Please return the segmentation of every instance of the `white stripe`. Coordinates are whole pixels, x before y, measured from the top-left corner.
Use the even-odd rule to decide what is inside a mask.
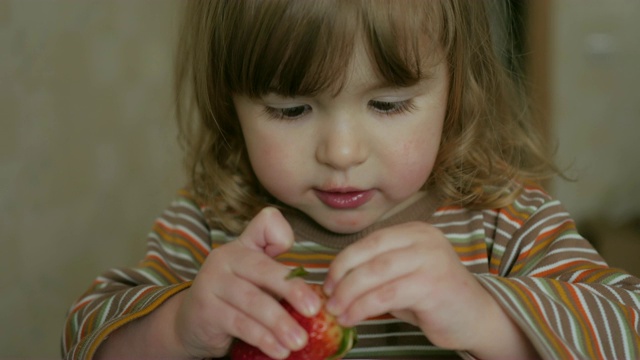
[[[101,309],[102,315],[100,319],[99,318],[98,324],[104,324],[105,320],[105,318],[111,307],[114,299],[114,297],[109,297],[109,299],[99,307],[103,308],[101,307],[107,307],[102,310]]]
[[[149,235],[157,242],[151,242],[148,247],[164,251],[165,252],[173,257],[184,260],[194,262],[195,264],[195,260],[192,253],[186,248],[171,244],[161,240],[156,234]],[[176,250],[177,247],[185,250],[183,251]]]
[[[584,296],[585,294],[579,286],[575,286],[578,299],[582,306],[589,322],[594,331],[597,340],[594,345],[594,350],[597,354],[597,349],[599,344],[602,344],[602,340],[598,331],[598,327],[594,320],[592,315],[592,311],[589,306]],[[603,318],[606,318],[603,313],[602,314]]]
[[[167,209],[163,213],[164,217],[169,218],[164,220],[172,222],[180,219],[185,220],[195,226],[201,230],[206,233],[208,231],[203,224],[202,219],[204,217],[200,211],[195,209],[187,204],[179,204]],[[197,213],[195,214],[201,215],[201,219],[194,218],[192,215],[182,211],[174,211],[173,208],[178,208],[175,210],[182,210],[179,208],[187,208]]]
[[[461,240],[466,239],[470,237],[479,238],[483,238],[485,233],[483,228],[480,229],[465,233],[445,233],[446,237],[452,240]]]
[[[192,267],[185,267],[177,264],[169,259],[163,258],[160,253],[154,250],[149,250],[146,255],[155,255],[161,259],[166,268],[171,269],[180,270],[192,274],[197,274],[198,270]],[[191,280],[192,278],[187,279],[181,276],[174,271],[170,272],[182,280],[185,281]],[[175,259],[179,257],[174,255]],[[191,260],[193,259],[188,259]],[[164,276],[163,277],[164,280]]]
[[[536,202],[540,204],[544,204],[547,200],[547,199],[537,196],[528,196],[523,193],[519,198],[530,202]]]
[[[404,322],[400,320],[395,318],[392,318],[388,319],[372,319],[363,321],[361,324],[366,326],[367,325],[382,325],[387,324],[402,323]]]
[[[507,217],[505,213],[500,213],[497,217],[505,223],[511,225],[514,229],[518,229],[522,226],[516,221],[512,220],[508,217]]]
[[[155,221],[161,224],[165,227],[173,231],[179,230],[189,235],[190,239],[201,245],[205,249],[210,250],[211,246],[201,238],[195,234],[188,228],[182,225],[176,225],[163,218],[160,218]]]
[[[523,190],[521,196],[528,196],[524,194],[532,194],[532,199],[534,195],[536,198],[540,198],[545,199],[545,202],[549,197],[550,196],[543,191],[539,189],[535,188],[523,188]]]
[[[136,292],[134,287],[124,293],[121,299],[123,300],[127,298],[127,297],[130,293],[134,293],[135,294],[131,296],[131,299],[123,306],[121,306],[122,304],[121,302],[118,306],[118,313],[120,314],[124,314],[124,311],[131,306],[131,304],[137,301],[140,294],[149,289],[151,287],[149,286],[145,286],[137,290]]]
[[[506,295],[510,293],[510,290],[501,289],[502,285],[498,279],[490,276],[484,276],[479,278],[483,280],[484,284],[493,289],[492,294],[498,298],[500,305],[505,307],[510,310],[510,313],[521,314],[525,312],[520,301],[512,301],[514,300]],[[543,335],[541,335],[539,329],[534,326],[529,326],[527,327],[536,333],[536,339],[530,339],[533,340],[544,340],[541,342],[535,341],[547,349],[547,353],[553,354],[552,353],[550,346]]]
[[[465,226],[471,224],[471,223],[483,220],[483,217],[481,213],[479,214],[474,215],[466,220],[455,221],[439,223],[438,224],[434,224],[434,226],[441,228],[457,226]]]
[[[533,277],[548,270],[559,267],[566,264],[577,261],[583,261],[601,266],[607,266],[603,263],[596,262],[590,259],[578,257],[574,258],[564,259],[548,265],[540,267],[531,272],[528,276]]]
[[[305,269],[308,273],[315,274],[325,274],[328,272],[328,268],[319,268],[305,267]],[[289,266],[288,265],[289,269],[293,269],[297,267],[298,266]]]
[[[157,279],[153,276],[147,273],[148,269],[146,268],[134,268],[132,270],[141,276],[149,280],[150,283],[154,285],[165,285],[162,283],[160,283],[158,279]]]
[[[358,339],[368,339],[381,338],[390,337],[411,336],[424,336],[424,333],[423,333],[419,331],[414,331],[410,332],[392,332],[388,333],[366,334],[358,334]]]
[[[594,296],[595,301],[599,311],[602,316],[602,319],[605,320],[603,325],[605,329],[608,342],[610,344],[612,349],[616,349],[613,345],[613,338],[611,330],[607,320],[606,322],[607,317],[605,315],[605,311],[599,298],[601,296]],[[612,358],[615,351],[610,354],[603,354],[605,358]],[[604,347],[603,349],[602,348],[603,352],[605,351]],[[630,356],[626,356],[627,359]],[[615,315],[615,309],[613,312],[614,312]],[[593,291],[593,289],[589,290]],[[612,304],[607,304],[610,305]]]
[[[560,217],[561,218],[566,218],[568,214],[563,212],[555,213],[533,224],[524,232],[523,232],[521,236],[515,240],[516,243],[514,247],[516,249],[521,247],[520,244],[530,233],[536,230],[552,219]],[[516,252],[512,252],[509,259],[507,263],[510,268],[515,260],[515,259],[519,254]],[[541,210],[550,206],[544,206],[540,208]]]
[[[443,350],[448,350],[446,349],[442,349],[432,345],[415,345],[399,346],[383,346],[375,347],[359,348],[355,348],[349,351],[349,355],[354,354],[370,352],[379,352],[388,351],[393,352],[398,351],[420,351]]]
[[[550,255],[568,252],[573,253],[584,253],[596,255],[599,255],[598,252],[591,248],[566,247],[562,247],[564,248],[559,248],[551,251],[547,253],[547,256]]]
[[[134,283],[136,283],[133,278],[128,275],[128,274],[124,272],[120,269],[111,269],[110,271],[116,274],[122,278],[123,278],[129,282]],[[107,282],[111,283],[115,282],[112,280],[114,279],[108,278],[104,280],[108,281]]]
[[[487,264],[487,258],[482,258],[484,259],[470,260],[466,261],[462,261],[463,265],[467,266],[479,264]]]

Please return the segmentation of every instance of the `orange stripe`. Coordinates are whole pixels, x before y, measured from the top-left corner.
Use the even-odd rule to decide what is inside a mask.
[[[159,221],[154,224],[164,230],[166,233],[171,235],[167,240],[177,239],[186,240],[188,244],[192,245],[200,251],[200,252],[205,254],[208,253],[208,249],[204,248],[200,243],[193,239],[193,237],[187,233],[181,230],[169,227]],[[181,238],[175,236],[180,234]]]
[[[93,358],[97,349],[107,337],[110,334],[115,330],[132,321],[148,314],[155,309],[161,304],[165,302],[168,298],[192,285],[192,282],[186,282],[177,286],[163,294],[153,303],[136,313],[127,316],[115,322],[104,329],[97,335],[94,342],[90,346],[87,353],[87,358],[89,359]]]
[[[207,253],[209,251],[202,246],[199,242],[195,241],[191,235],[180,229],[174,228],[169,227],[162,222],[158,221],[154,224],[164,230],[166,234],[171,234],[171,237],[168,239],[176,239],[176,235],[179,235],[181,237],[177,239],[185,240],[203,253]]]
[[[533,316],[536,320],[536,324],[540,325],[546,339],[550,340],[554,345],[557,350],[563,350],[557,352],[564,352],[564,355],[557,357],[560,358],[570,358],[570,353],[566,345],[558,340],[549,326],[548,323],[541,318],[542,310],[541,305],[537,301],[533,301],[533,292],[525,287],[521,288],[515,284],[509,282],[505,283],[520,294],[520,300],[524,302],[529,309],[534,309],[537,311],[529,311],[529,314]]]
[[[572,313],[575,320],[577,320],[583,334],[586,334],[587,332],[583,319],[583,317],[579,316],[578,311],[575,305],[578,304],[577,298],[572,294],[568,293],[566,288],[557,281],[550,281],[550,284],[555,288],[558,295],[562,298],[562,302],[568,310]],[[591,348],[588,339],[585,339],[584,343],[590,348]],[[588,358],[594,358],[593,354],[593,350],[590,349],[591,356]],[[573,299],[568,299],[570,295]]]
[[[516,263],[513,267],[511,273],[517,273],[527,264],[526,259],[539,254],[541,250],[546,250],[549,243],[553,241],[553,238],[549,238],[544,240],[539,242],[539,243],[528,250],[521,253],[518,257]]]
[[[187,234],[181,231],[173,230],[168,228],[159,222],[155,224],[153,229],[161,238],[169,243],[175,244],[180,246],[188,250],[195,257],[198,262],[203,263],[204,261],[204,257],[210,252],[203,247],[197,242]],[[194,247],[198,250],[200,251],[194,251]],[[176,234],[181,235],[181,237],[176,236]]]
[[[573,221],[569,220],[566,220],[561,223],[551,229],[550,229],[543,233],[540,233],[537,238],[541,238],[549,236],[553,236],[557,237],[562,233],[566,232],[567,230],[571,230],[575,229],[575,226]]]
[[[573,300],[573,304],[576,305],[575,307],[581,316],[579,318],[584,320],[580,322],[583,324],[586,323],[586,325],[582,326],[585,333],[590,333],[591,335],[590,339],[585,339],[584,343],[587,345],[590,354],[589,358],[596,358],[595,353],[597,349],[599,356],[598,358],[603,359],[604,357],[600,344],[595,341],[596,337],[595,330],[592,323],[590,322],[587,314],[579,299],[575,290],[572,286],[568,286],[567,289],[570,295]],[[596,347],[595,351],[592,345],[593,342]]]
[[[168,271],[168,266],[163,259],[155,255],[148,255],[145,261],[142,262],[142,265],[147,267],[161,274],[162,277],[168,281],[173,284],[181,282],[176,276]],[[163,266],[159,265],[162,264]],[[157,263],[160,262],[160,264]]]
[[[570,262],[563,265],[557,266],[541,273],[538,273],[532,276],[535,277],[543,278],[547,277],[551,277],[550,275],[557,272],[563,272],[568,269],[578,264],[582,263],[584,265],[575,267],[574,271],[591,268],[592,264],[588,263],[583,260],[576,260],[571,262]]]
[[[75,313],[76,312],[90,303],[96,300],[94,299],[88,299],[90,300],[86,300],[75,305],[71,311],[71,313]]]
[[[510,205],[504,209],[506,210],[499,213],[502,214],[510,220],[518,224],[518,225],[522,225],[524,223],[524,219],[520,217],[516,217],[515,215],[519,213],[518,212],[514,210],[512,205]]]
[[[146,289],[140,293],[136,294],[136,296],[131,302],[128,306],[128,307],[124,309],[123,313],[127,313],[131,311],[131,309],[137,305],[140,301],[140,299],[144,298],[145,296],[151,292],[156,291],[157,291],[157,287],[155,286],[151,286]]]
[[[592,283],[597,282],[604,277],[609,275],[612,273],[617,273],[614,269],[608,268],[599,267],[588,270],[584,271],[584,272],[575,278],[574,283],[584,282],[587,283]]]
[[[438,208],[436,212],[453,211],[462,209],[462,207],[455,205],[450,205],[446,206],[443,206]]]
[[[460,245],[455,245],[453,246],[455,251],[460,254],[460,253],[477,251],[478,250],[486,249],[486,244],[483,242],[478,242],[480,243],[469,245],[464,246]]]
[[[472,261],[481,259],[485,259],[487,258],[487,254],[485,253],[479,253],[481,254],[471,255],[467,256],[459,257],[461,261]]]

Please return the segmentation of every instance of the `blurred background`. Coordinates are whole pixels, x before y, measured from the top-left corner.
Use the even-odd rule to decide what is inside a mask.
[[[0,245],[0,358],[59,358],[59,339],[67,309],[98,274],[110,267],[132,265],[143,256],[146,235],[155,217],[161,213],[184,181],[173,119],[172,68],[180,2],[176,0],[97,1],[59,0],[0,0]],[[640,275],[640,192],[634,188],[640,184],[640,68],[640,1],[632,0],[513,1],[523,27],[526,67],[540,122],[552,141],[558,142],[557,160],[576,181],[553,180],[548,186],[575,217],[581,229],[610,263]]]

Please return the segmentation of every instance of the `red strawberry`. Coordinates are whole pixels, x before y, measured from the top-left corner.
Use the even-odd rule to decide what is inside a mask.
[[[344,328],[340,326],[334,316],[328,313],[324,308],[315,316],[308,318],[298,313],[290,304],[283,300],[281,303],[285,309],[289,312],[308,333],[308,341],[306,346],[302,349],[291,353],[287,360],[313,360],[340,359],[354,346],[356,339],[356,334],[354,328]],[[236,340],[231,350],[231,360],[270,360],[271,358],[264,354],[259,349],[240,340]],[[315,284],[311,284],[312,287],[321,298],[323,303],[327,301],[327,297],[322,290],[322,286]],[[290,272],[289,278],[298,276],[302,276],[307,273],[303,268],[299,267]]]

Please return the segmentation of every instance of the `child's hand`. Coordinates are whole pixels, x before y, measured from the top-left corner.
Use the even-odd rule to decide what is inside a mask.
[[[489,310],[494,309],[495,301],[465,268],[447,238],[437,228],[425,223],[408,223],[378,231],[343,250],[336,258],[331,266],[325,285],[325,291],[332,295],[327,305],[330,311],[337,315],[343,325],[351,326],[367,318],[388,313],[420,327],[434,345],[452,349],[470,349],[479,343],[477,326],[482,326],[488,314],[496,315]]]
[[[280,212],[269,207],[256,216],[237,240],[216,249],[208,256],[180,307],[176,320],[176,331],[187,353],[200,358],[219,357],[226,354],[233,338],[239,338],[259,348],[273,358],[285,358],[291,350],[301,349],[306,343],[308,335],[283,308],[273,296],[284,298],[303,314],[314,315],[320,308],[320,299],[301,278],[286,280],[289,269],[271,258],[291,248],[294,239],[292,230]]]

